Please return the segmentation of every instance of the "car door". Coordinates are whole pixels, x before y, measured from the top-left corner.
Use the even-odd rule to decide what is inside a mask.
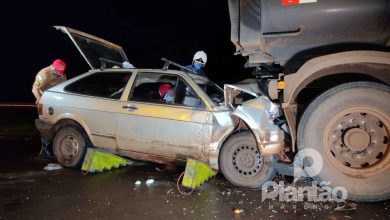
[[[135,80],[127,102],[124,102],[122,112],[119,116],[117,130],[117,142],[119,149],[141,153],[160,156],[177,159],[184,159],[188,157],[200,157],[204,153],[205,147],[211,140],[212,124],[212,112],[205,107],[202,100],[193,91],[188,82],[178,75],[172,75],[162,72],[139,72]],[[174,100],[170,101],[163,100],[164,97],[160,93],[159,89],[164,87],[163,85],[169,84],[171,88],[176,89]]]
[[[72,82],[64,87],[64,93],[59,100],[58,106],[63,109],[58,112],[66,112],[76,118],[86,126],[90,132],[92,141],[94,146],[106,148],[115,151],[117,150],[116,138],[115,134],[118,114],[118,109],[120,109],[122,105],[121,98],[124,91],[132,74],[132,72],[128,70],[112,70],[108,71],[94,71],[84,77]]]
[[[128,61],[128,59],[122,47],[108,41],[86,33],[70,28],[63,26],[53,26],[58,30],[66,34],[74,44],[88,64],[91,69],[100,69],[111,68],[115,66],[121,67],[123,62]]]

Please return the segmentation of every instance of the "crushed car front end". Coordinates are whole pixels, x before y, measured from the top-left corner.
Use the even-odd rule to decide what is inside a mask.
[[[264,156],[269,156],[279,154],[284,150],[285,144],[285,139],[286,135],[284,130],[273,122],[279,117],[279,108],[265,96],[261,95],[261,93],[256,82],[249,80],[234,85],[226,84],[223,90],[223,102],[216,102],[212,99],[212,95],[207,94],[210,98],[209,102],[214,105],[212,129],[208,135],[211,135],[210,142],[205,145],[203,149],[202,157],[194,157],[203,161],[210,165],[214,169],[219,170],[220,154],[222,148],[225,142],[234,134],[244,131],[250,131],[254,136],[260,153]]]
[[[224,85],[225,95],[225,99],[224,106],[232,109],[232,117],[236,117],[240,120],[242,120],[255,137],[260,151],[262,155],[272,155],[280,153],[283,150],[285,141],[285,131],[273,122],[279,117],[279,108],[266,97],[262,95],[258,88],[257,84],[253,83],[242,83],[244,84],[230,85]]]

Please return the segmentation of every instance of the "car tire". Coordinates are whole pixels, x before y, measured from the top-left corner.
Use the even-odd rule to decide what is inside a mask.
[[[269,163],[273,157],[265,157],[260,154],[255,138],[250,131],[245,131],[236,133],[229,137],[223,145],[220,153],[219,160],[220,170],[227,180],[234,185],[252,188],[260,188],[264,183],[273,179],[276,173],[276,169],[269,164]]]
[[[60,164],[66,167],[73,168],[80,167],[84,159],[86,153],[87,147],[87,140],[82,129],[74,126],[66,126],[61,128],[56,134],[54,138],[53,145],[53,151],[55,156]]]
[[[303,160],[308,173],[317,173],[313,177],[319,185],[323,180],[329,183],[332,188],[340,186],[346,189],[349,200],[368,202],[390,199],[389,181],[390,177],[390,151],[389,147],[390,117],[390,87],[381,84],[369,82],[353,82],[337,86],[323,93],[312,102],[305,111],[299,124],[297,142],[299,150],[314,149],[322,155],[323,164],[316,163],[308,164],[307,160]],[[302,157],[310,158],[310,152]]]

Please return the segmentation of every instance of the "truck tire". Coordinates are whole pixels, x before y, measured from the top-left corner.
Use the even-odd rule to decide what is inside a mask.
[[[257,147],[256,141],[252,133],[248,131],[244,131],[231,135],[223,145],[220,153],[219,160],[220,170],[227,180],[234,185],[255,188],[260,188],[265,182],[273,179],[276,173],[276,169],[268,164],[270,157],[265,157],[261,155]]]
[[[305,111],[299,124],[297,144],[300,151],[307,149],[314,149],[322,155],[323,163],[313,163],[309,164],[308,160],[303,159],[305,168],[319,184],[323,181],[330,182],[331,187],[343,187],[347,190],[348,200],[371,202],[389,199],[390,195],[389,181],[390,177],[390,153],[389,145],[390,123],[390,87],[382,84],[370,82],[353,82],[337,86],[323,93],[312,102]],[[304,154],[304,158],[310,158],[310,155]]]
[[[84,159],[86,153],[87,147],[87,143],[84,134],[81,129],[74,126],[66,126],[61,128],[56,134],[54,138],[53,145],[53,151],[59,163],[65,167],[74,168],[80,167]]]

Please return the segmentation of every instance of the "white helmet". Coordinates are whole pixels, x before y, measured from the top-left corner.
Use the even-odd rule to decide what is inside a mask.
[[[207,54],[203,51],[199,51],[197,52],[196,52],[193,58],[193,61],[197,60],[201,60],[203,63],[205,65],[207,61]]]

